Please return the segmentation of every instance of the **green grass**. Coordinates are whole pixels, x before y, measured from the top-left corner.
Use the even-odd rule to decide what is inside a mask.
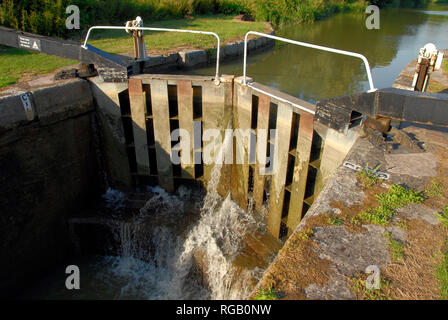
[[[311,228],[307,228],[302,231],[299,232],[297,236],[300,240],[306,240],[310,238],[314,233],[314,232]]]
[[[440,285],[440,289],[441,299],[444,300],[448,300],[448,239],[445,244],[445,252],[442,258],[442,259],[441,263],[437,266],[436,273]]]
[[[440,292],[442,300],[448,300],[448,232],[447,234],[447,238],[445,242],[444,250],[441,263],[437,266],[436,270],[436,274],[440,285]],[[448,205],[446,205],[440,214],[436,214],[439,220],[446,229],[448,226]]]
[[[434,81],[430,81],[427,91],[430,92],[444,92],[447,90],[447,86],[445,84],[441,84],[433,80]],[[448,76],[448,56],[444,56],[442,63],[442,69],[444,73]]]
[[[354,11],[363,12],[367,6],[367,2],[363,1],[358,1],[324,0],[326,1],[318,0],[225,0],[229,2],[238,2],[243,3],[243,9],[258,21],[270,21],[275,25],[279,25],[290,22],[295,22],[299,23],[306,22],[311,22],[323,19],[335,13],[345,11]]]
[[[395,239],[391,233],[385,231],[384,236],[387,240],[389,245],[389,249],[392,257],[392,262],[398,261],[402,261],[404,258],[404,244],[400,241]]]
[[[357,176],[361,182],[364,187],[367,188],[373,187],[375,185],[382,182],[382,179],[377,176],[377,173],[380,167],[380,165],[378,165],[374,168],[369,168],[368,162],[365,167],[360,171],[357,172]]]
[[[443,92],[448,88],[446,86],[439,83],[435,81],[431,81],[428,86],[427,91],[428,92],[436,93]]]
[[[329,217],[328,219],[328,223],[329,223],[336,226],[340,226],[344,224],[344,220],[341,219],[336,217]]]
[[[254,300],[278,300],[276,289],[272,287],[272,285],[267,289],[261,289],[259,290],[254,298]]]
[[[120,24],[139,15],[147,22],[168,19],[180,19],[186,15],[215,14],[246,14],[258,21],[269,21],[276,25],[286,22],[310,22],[324,18],[341,11],[364,11],[368,2],[361,0],[56,0],[0,0],[0,24],[25,31],[47,35],[67,36],[82,33],[91,25]],[[76,5],[80,8],[81,30],[77,31],[67,30],[65,26],[65,9],[69,4]],[[390,0],[376,0],[376,4],[384,2]]]
[[[388,225],[396,212],[396,209],[403,207],[408,204],[413,203],[419,203],[423,201],[424,197],[421,193],[411,189],[396,184],[391,186],[387,192],[375,195],[378,201],[379,206],[368,210],[359,214],[359,217],[362,221],[379,225]]]
[[[437,196],[441,197],[443,194],[442,195],[442,190],[443,190],[441,185],[437,183],[438,182],[434,180],[432,181],[431,182],[431,187],[430,185],[429,189],[425,190],[425,195],[430,196]]]
[[[230,42],[236,39],[240,39],[250,30],[262,32],[267,30],[266,24],[262,22],[244,23],[233,20],[233,16],[219,15],[210,15],[206,16],[200,16],[193,19],[167,20],[154,23],[146,23],[145,26],[150,27],[170,28],[194,30],[211,31],[217,33],[220,37],[222,42]],[[216,47],[217,41],[214,36],[197,34],[169,32],[153,32],[145,31],[145,41],[146,47],[151,55],[151,50],[167,50],[184,47],[195,48],[211,48]],[[108,30],[104,31],[94,31],[92,36],[98,39],[88,42],[102,50],[113,53],[133,53],[133,41],[130,35],[121,30]]]
[[[445,206],[441,213],[436,213],[436,215],[443,226],[448,227],[448,205],[446,206]]]
[[[77,61],[69,60],[28,51],[19,49],[0,46],[0,87],[2,87],[16,83],[26,72],[32,75],[45,74],[63,66],[72,65],[77,63]]]
[[[352,291],[363,300],[391,300],[389,293],[390,282],[384,279],[380,279],[380,288],[378,289],[372,288],[374,289],[367,289],[366,282],[363,278],[365,278],[360,274],[356,274],[355,278],[351,279],[351,284],[350,286]]]
[[[402,229],[402,230],[406,230],[404,231],[408,230],[408,226],[405,222],[401,221],[397,221],[399,222],[396,222],[396,226]]]
[[[44,74],[53,71],[60,67],[75,64],[79,62],[18,49],[5,47],[0,47],[0,87],[4,87],[15,83],[26,73],[32,75]],[[212,31],[218,33],[222,42],[228,42],[244,36],[247,31],[251,30],[264,32],[267,27],[265,23],[260,22],[248,23],[244,23],[232,20],[233,16],[216,15],[218,16],[203,16],[192,19],[186,19],[168,20],[150,24],[153,27],[175,28],[197,30]],[[154,50],[167,50],[179,48],[203,48],[207,49],[216,47],[216,38],[212,36],[195,34],[168,32],[147,32],[145,35],[145,41],[147,49],[150,54]],[[97,31],[93,33],[93,40],[88,42],[105,51],[118,54],[133,53],[133,41],[131,36],[123,31]]]

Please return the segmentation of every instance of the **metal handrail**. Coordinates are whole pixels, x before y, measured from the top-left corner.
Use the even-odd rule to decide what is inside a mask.
[[[368,61],[365,56],[357,53],[336,49],[302,42],[280,37],[253,31],[248,31],[245,36],[244,47],[244,56],[243,79],[243,84],[246,85],[247,54],[247,49],[248,35],[251,34],[257,35],[289,43],[297,45],[311,48],[335,53],[355,57],[360,59],[363,61],[366,68],[370,89],[368,92],[373,92],[377,90],[374,86],[371,73],[370,67]]]
[[[126,29],[139,30],[158,31],[175,32],[188,33],[201,34],[214,35],[217,39],[217,57],[216,68],[215,81],[219,81],[219,69],[220,47],[220,38],[217,34],[213,32],[203,31],[190,30],[180,29],[158,28],[146,27],[137,27],[115,26],[92,26],[88,31],[84,43],[81,47],[87,50],[88,49],[87,44],[91,31],[95,29],[99,29],[122,30],[128,30]]]

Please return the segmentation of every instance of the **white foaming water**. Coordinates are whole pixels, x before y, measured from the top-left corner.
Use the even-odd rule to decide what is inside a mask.
[[[184,204],[191,196],[191,190],[184,187],[179,188],[175,195],[170,195],[159,187],[148,189],[154,195],[145,205],[135,219],[129,222],[121,222],[116,228],[116,233],[121,243],[121,255],[117,257],[108,257],[102,262],[108,266],[100,276],[104,282],[112,275],[113,280],[121,289],[115,298],[178,299],[241,299],[247,297],[253,285],[253,280],[260,277],[262,270],[258,268],[248,269],[238,267],[233,263],[242,246],[242,240],[247,231],[257,229],[257,223],[251,212],[245,212],[227,196],[224,200],[218,195],[217,190],[221,175],[221,164],[216,164],[213,169],[198,221],[184,228],[180,222],[185,214]],[[217,157],[221,156],[224,148],[221,148]]]

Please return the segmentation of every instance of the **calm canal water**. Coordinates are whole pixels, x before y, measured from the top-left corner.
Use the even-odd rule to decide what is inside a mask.
[[[448,48],[448,5],[433,5],[425,9],[405,9],[389,8],[380,10],[380,30],[368,30],[365,26],[366,15],[359,13],[342,13],[325,20],[309,24],[290,24],[275,31],[277,35],[291,39],[360,53],[366,56],[371,66],[374,83],[376,88],[390,87],[403,68],[412,60],[417,58],[419,49],[429,42],[433,43],[440,49]],[[247,74],[256,81],[303,99],[311,101],[365,91],[369,88],[365,69],[360,59],[348,57],[284,43],[277,41],[273,50],[249,57]],[[242,75],[242,58],[222,64],[221,74]],[[196,74],[207,75],[214,75],[214,66],[191,71]]]

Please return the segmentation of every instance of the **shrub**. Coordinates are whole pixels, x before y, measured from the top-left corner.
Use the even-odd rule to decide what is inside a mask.
[[[259,21],[269,21],[276,25],[289,21],[306,22],[320,19],[338,11],[349,9],[364,8],[367,2],[360,0],[23,0],[19,1],[9,0],[0,0],[0,23],[5,26],[45,35],[66,36],[78,32],[74,30],[67,30],[65,26],[65,19],[67,15],[64,10],[69,4],[77,5],[80,9],[81,28],[86,28],[92,25],[101,23],[121,24],[140,15],[146,20],[157,20],[171,18],[180,18],[186,15],[214,13],[235,14],[247,14]]]

